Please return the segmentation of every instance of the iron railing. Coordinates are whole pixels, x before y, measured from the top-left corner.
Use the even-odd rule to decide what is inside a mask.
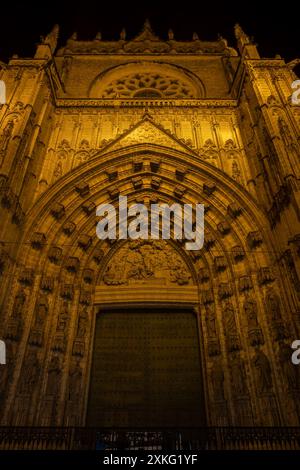
[[[23,427],[1,426],[0,431],[0,450],[127,450],[170,451],[193,450],[197,451],[210,450],[300,450],[300,427],[214,427],[171,429],[128,429],[124,428],[112,429],[105,429],[81,427]]]

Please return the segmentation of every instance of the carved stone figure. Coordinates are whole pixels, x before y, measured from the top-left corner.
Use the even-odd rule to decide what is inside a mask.
[[[59,357],[55,355],[54,354],[51,358],[48,368],[48,373],[46,391],[46,395],[56,396],[57,393],[59,389],[60,384],[61,366],[61,362]]]
[[[80,309],[78,320],[77,334],[77,338],[84,338],[87,330],[87,325],[89,316],[88,314],[88,310],[86,306],[84,306],[84,307]]]
[[[241,183],[241,174],[240,170],[236,161],[233,161],[232,164],[232,178],[238,182],[239,183]]]
[[[4,128],[1,134],[0,135],[0,155],[6,154],[5,153],[6,151],[11,137],[12,135],[14,125],[13,121],[9,121]]]
[[[261,394],[271,391],[273,386],[272,381],[272,373],[270,364],[269,360],[263,351],[259,349],[257,349],[253,358],[252,362],[256,372],[257,391]]]
[[[284,375],[286,380],[286,384],[289,390],[295,391],[300,389],[300,376],[299,372],[298,367],[293,364],[291,360],[291,347],[287,344],[281,341],[278,346],[278,355],[280,364]]]
[[[71,366],[69,373],[68,394],[68,400],[76,402],[79,400],[80,396],[81,387],[82,375],[82,369],[78,360],[76,363]]]
[[[214,393],[214,399],[217,401],[222,401],[225,399],[224,386],[224,372],[221,363],[217,362],[217,363],[213,365],[211,372],[211,377]]]
[[[248,394],[248,391],[246,379],[246,375],[244,363],[242,359],[240,358],[238,354],[234,354],[234,355],[230,362],[231,375],[232,379],[233,389],[233,394],[237,396],[243,396]]]
[[[12,318],[19,319],[22,315],[23,308],[25,304],[26,300],[26,295],[23,289],[21,289],[17,294],[14,302],[11,316]]]
[[[31,351],[27,356],[24,362],[21,373],[21,377],[19,387],[19,393],[23,395],[32,394],[39,375],[40,367],[40,363],[36,351]]]
[[[55,179],[57,179],[61,177],[63,173],[62,165],[62,161],[60,160],[59,159],[57,163],[53,174]]]
[[[246,316],[249,328],[255,328],[259,326],[257,316],[257,305],[255,301],[247,299],[244,303],[244,309]]]
[[[214,307],[210,304],[209,304],[205,306],[206,312],[205,318],[207,331],[208,337],[216,337],[217,335],[216,320]]]
[[[62,308],[60,311],[58,318],[57,327],[57,331],[60,332],[65,332],[67,328],[69,319],[69,313],[68,302],[64,301],[63,304]]]
[[[249,298],[244,301],[244,311],[247,319],[248,325],[248,335],[250,343],[253,346],[264,344],[264,339],[263,334],[258,321],[257,313],[257,303],[253,299]]]
[[[235,312],[233,306],[231,302],[227,301],[224,306],[223,313],[223,318],[225,334],[227,342],[227,347],[229,352],[239,350],[240,348],[238,332],[236,323]]]
[[[271,320],[277,322],[282,320],[280,304],[280,301],[278,296],[273,290],[269,290],[268,295],[267,293],[266,301],[270,316]]]
[[[288,147],[291,145],[294,145],[294,140],[292,136],[289,128],[284,119],[280,118],[278,120],[279,133],[280,132],[282,139],[285,145]]]
[[[43,327],[48,313],[49,308],[47,296],[43,293],[38,300],[37,305],[36,303],[35,320],[35,324],[34,326],[39,329]]]

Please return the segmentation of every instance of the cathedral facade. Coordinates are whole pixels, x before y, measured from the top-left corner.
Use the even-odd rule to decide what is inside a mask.
[[[41,41],[33,58],[12,57],[8,64],[0,63],[0,78],[6,84],[7,100],[0,108],[0,308],[0,338],[5,342],[7,361],[1,368],[0,386],[1,424],[13,426],[184,427],[211,426],[298,426],[300,418],[300,368],[291,363],[291,343],[300,336],[300,302],[299,145],[300,107],[291,102],[294,63],[287,64],[281,57],[264,59],[240,27],[235,26],[236,50],[222,36],[215,42],[201,41],[195,33],[191,41],[177,41],[171,29],[165,42],[156,36],[147,21],[140,35],[129,40],[124,29],[117,41],[105,41],[99,32],[93,41],[80,41],[75,34],[57,51],[58,27]],[[117,206],[119,195],[127,196],[129,203],[205,204],[205,233],[203,250],[187,251],[183,240],[99,240],[96,235],[97,206],[106,202]]]

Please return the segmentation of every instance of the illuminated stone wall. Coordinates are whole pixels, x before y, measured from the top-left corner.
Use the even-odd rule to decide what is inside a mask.
[[[261,59],[255,47],[240,28],[236,26],[237,52],[222,38],[215,42],[202,42],[194,34],[193,41],[177,42],[170,32],[168,41],[160,41],[147,22],[140,35],[131,40],[103,41],[99,35],[92,41],[78,41],[75,35],[56,53],[58,29],[54,29],[38,47],[34,58],[24,59],[13,57],[7,65],[1,65],[0,77],[7,85],[7,104],[0,107],[0,213],[1,337],[6,341],[8,364],[1,367],[0,392],[2,423],[24,425],[85,425],[95,319],[106,307],[133,306],[144,301],[150,308],[188,306],[198,317],[207,423],[217,425],[299,425],[300,379],[298,369],[292,365],[290,344],[300,333],[299,143],[300,107],[290,105],[291,84],[295,78],[292,67],[281,58]],[[166,261],[160,247],[149,241],[150,248],[164,266],[164,276],[132,277],[118,275],[124,271],[119,253],[131,253],[142,274],[140,247],[124,242],[104,243],[95,237],[96,207],[103,202],[117,203],[119,194],[127,195],[129,202],[205,203],[205,248],[197,252],[186,252],[183,244],[170,240],[166,249],[177,268]]]

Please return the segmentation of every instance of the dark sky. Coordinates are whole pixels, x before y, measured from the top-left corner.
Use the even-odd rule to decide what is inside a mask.
[[[167,0],[140,0],[139,2],[107,0],[92,1],[88,0],[58,1],[30,1],[6,0],[1,2],[0,11],[1,18],[0,29],[0,60],[6,61],[14,52],[20,56],[32,56],[41,35],[46,35],[55,23],[59,23],[61,28],[60,45],[64,44],[66,40],[74,31],[78,31],[78,37],[84,39],[92,39],[98,30],[102,31],[103,39],[118,39],[120,30],[125,27],[127,31],[127,39],[134,36],[140,31],[146,17],[150,19],[154,31],[163,38],[167,38],[167,29],[172,28],[177,39],[190,39],[195,30],[201,39],[216,39],[219,33],[229,40],[230,45],[235,45],[233,34],[233,26],[238,21],[250,37],[253,35],[262,57],[273,57],[277,53],[289,60],[300,56],[300,16],[293,1],[280,2],[280,4],[266,6],[262,1],[218,2],[214,0],[199,1],[180,0],[176,2]]]

